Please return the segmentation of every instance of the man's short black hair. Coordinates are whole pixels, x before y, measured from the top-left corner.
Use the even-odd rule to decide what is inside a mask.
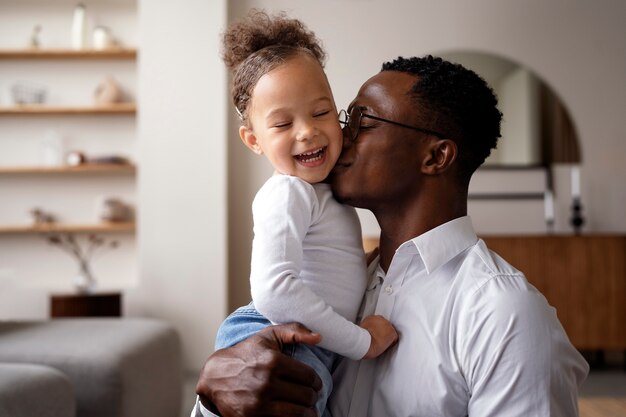
[[[474,72],[460,65],[429,55],[422,57],[405,58],[400,57],[391,62],[384,63],[381,71],[398,71],[417,75],[417,81],[408,93],[419,107],[421,117],[420,122],[426,128],[444,133],[456,142],[459,152],[458,157],[460,179],[468,184],[472,174],[485,160],[496,146],[500,133],[501,112],[497,109],[497,99],[493,91],[485,81]]]

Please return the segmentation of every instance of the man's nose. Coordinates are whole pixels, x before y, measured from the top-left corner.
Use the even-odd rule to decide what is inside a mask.
[[[348,127],[347,125],[342,128],[343,144],[343,148],[349,148],[352,144],[352,142],[350,138],[350,132]]]

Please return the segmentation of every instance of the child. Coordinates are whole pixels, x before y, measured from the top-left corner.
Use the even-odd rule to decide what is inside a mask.
[[[318,346],[299,345],[289,346],[287,352],[316,370],[324,384],[317,407],[320,416],[324,414],[327,399],[332,389],[331,371],[337,354],[353,359],[373,358],[384,352],[398,337],[390,322],[380,316],[369,316],[358,326],[354,324],[367,282],[359,221],[353,208],[339,204],[333,199],[329,184],[323,183],[342,151],[342,133],[329,83],[323,70],[324,52],[315,36],[300,21],[280,16],[272,17],[255,10],[246,20],[230,25],[224,36],[224,61],[233,72],[233,100],[242,123],[239,133],[244,144],[255,153],[266,156],[275,169],[274,175],[259,190],[253,203],[254,234],[251,269],[252,303],[235,311],[221,326],[216,341],[216,349],[233,345],[272,323],[299,322],[323,338]]]

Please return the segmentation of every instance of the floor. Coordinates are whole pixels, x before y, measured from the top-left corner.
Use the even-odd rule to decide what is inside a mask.
[[[603,366],[602,369],[592,369],[580,392],[579,403],[580,417],[626,417],[626,372],[623,366]],[[185,378],[183,390],[183,405],[180,417],[189,417],[192,408],[195,401],[195,386],[197,378],[197,374],[189,375]]]
[[[580,417],[626,417],[626,368],[624,362],[624,353],[614,352],[613,358],[607,354],[607,362],[604,357],[601,364],[597,364],[587,358],[592,364],[592,368],[580,391],[579,402]]]

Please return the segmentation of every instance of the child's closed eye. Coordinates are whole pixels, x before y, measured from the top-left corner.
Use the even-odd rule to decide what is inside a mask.
[[[331,112],[331,110],[324,110],[316,113],[314,113],[314,117],[319,118],[317,117],[322,117],[330,114]]]
[[[280,129],[281,128],[285,128],[291,126],[292,123],[287,121],[283,122],[274,123],[272,127]]]

